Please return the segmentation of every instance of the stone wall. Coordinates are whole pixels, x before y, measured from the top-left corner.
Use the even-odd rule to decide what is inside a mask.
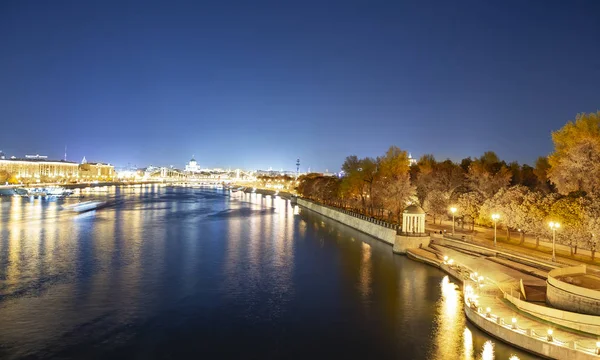
[[[581,314],[562,310],[524,301],[505,293],[504,297],[519,309],[539,318],[573,329],[596,335],[600,335],[600,316]]]
[[[563,360],[572,360],[599,359],[596,355],[586,353],[570,348],[558,345],[534,338],[526,334],[509,329],[499,325],[480,315],[474,310],[464,305],[464,310],[467,318],[479,328],[492,336],[498,338],[515,346],[526,350],[547,358]]]
[[[385,242],[391,245],[394,245],[396,240],[396,230],[388,228],[354,216],[346,214],[335,209],[308,201],[304,199],[298,198],[297,204],[327,217],[354,228],[360,231]]]
[[[573,267],[554,269],[548,273],[546,301],[552,306],[556,308],[583,314],[596,315],[600,315],[600,291],[590,289],[570,284],[560,280],[556,277],[564,276],[586,274],[586,265]]]
[[[427,247],[430,241],[430,236],[411,236],[397,235],[394,242],[393,251],[395,253],[402,254],[406,254],[407,250],[412,248]]]

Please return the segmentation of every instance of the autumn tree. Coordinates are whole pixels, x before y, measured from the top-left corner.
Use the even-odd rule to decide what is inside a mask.
[[[12,174],[4,170],[0,170],[0,185],[3,185],[7,183],[10,184],[16,184],[18,183],[18,179]]]
[[[475,160],[470,164],[468,173],[467,174],[467,180],[471,189],[479,192],[487,199],[491,198],[499,190],[506,187],[510,184],[511,176],[511,172],[499,159],[494,152],[488,151],[481,157]]]
[[[585,209],[588,205],[588,199],[582,196],[566,196],[561,198],[552,204],[549,220],[558,221],[561,226],[559,232],[557,232],[557,242],[562,243],[571,247],[571,251],[580,244],[586,243],[590,234],[585,225]],[[550,236],[550,231],[548,227],[548,233]]]
[[[449,199],[445,194],[438,190],[432,190],[428,195],[423,205],[425,211],[433,216],[433,222],[435,225],[436,218],[440,217],[440,225],[443,216],[447,214],[449,209]]]
[[[600,191],[600,111],[594,113],[578,114],[575,121],[570,121],[562,128],[552,133],[552,138],[554,145],[554,152],[549,156],[548,160],[550,167],[548,174],[549,179],[556,185],[558,191],[563,194],[579,191],[584,191],[590,193]]]
[[[491,218],[492,214],[496,213],[500,215],[500,224],[504,225],[507,235],[507,239],[510,239],[510,229],[520,229],[523,224],[522,212],[520,211],[520,207],[529,192],[529,188],[520,185],[512,187],[500,189],[492,198],[486,200],[482,206],[480,212],[480,220],[484,223],[491,224]]]
[[[464,185],[465,177],[461,167],[454,163],[450,160],[446,160],[438,163],[432,155],[425,155],[418,162],[419,171],[415,181],[417,198],[420,204],[427,207],[433,204],[440,205],[442,198],[447,204],[453,198],[456,189]],[[437,197],[432,201],[427,201],[430,196]]]
[[[400,217],[415,189],[410,183],[408,153],[392,145],[384,156],[378,158],[377,163],[378,169],[375,184],[377,195],[382,205],[388,210],[395,214],[398,222],[400,222]]]
[[[550,165],[547,157],[538,157],[535,163],[535,167],[533,171],[537,179],[537,189],[543,192],[547,193],[554,190],[554,188],[551,182],[548,177],[548,174],[550,169]]]
[[[458,211],[458,215],[463,218],[463,224],[468,221],[471,225],[471,230],[473,230],[475,222],[480,216],[480,209],[484,201],[483,197],[481,193],[474,191],[466,192],[459,195],[456,202],[456,206]]]

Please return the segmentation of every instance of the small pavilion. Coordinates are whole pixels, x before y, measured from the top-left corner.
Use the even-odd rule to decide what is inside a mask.
[[[419,206],[414,204],[409,206],[403,211],[402,232],[408,234],[413,233],[417,233],[421,234],[425,233],[425,211]]]

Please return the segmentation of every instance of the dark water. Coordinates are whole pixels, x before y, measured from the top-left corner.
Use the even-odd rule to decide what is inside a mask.
[[[441,286],[445,274],[436,269],[393,254],[389,246],[319,215],[294,208],[283,199],[236,193],[226,197],[224,191],[148,186],[115,188],[87,197],[116,199],[116,206],[80,215],[61,210],[63,202],[14,198],[0,198],[0,359],[91,359],[98,358],[157,359],[206,358],[262,359],[329,359],[333,358],[398,359],[507,359],[513,354],[524,360],[534,358],[503,344],[482,334],[465,321],[460,294],[449,284]]]

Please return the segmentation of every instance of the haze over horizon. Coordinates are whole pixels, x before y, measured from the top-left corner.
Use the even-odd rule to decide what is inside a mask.
[[[203,3],[190,1],[10,2],[0,3],[0,80],[1,117],[0,148],[8,155],[42,154],[61,159],[67,144],[69,160],[105,161],[121,166],[174,165],[180,168],[194,155],[202,167],[295,169],[296,158],[300,158],[303,169],[338,171],[346,155],[379,156],[392,144],[417,156],[430,153],[438,159],[476,157],[491,149],[505,160],[533,164],[536,157],[552,152],[551,133],[582,112],[597,112],[600,77],[600,24],[597,20],[600,2],[591,1],[505,1],[500,3],[427,1],[404,2],[328,1],[280,2],[272,1]]]

